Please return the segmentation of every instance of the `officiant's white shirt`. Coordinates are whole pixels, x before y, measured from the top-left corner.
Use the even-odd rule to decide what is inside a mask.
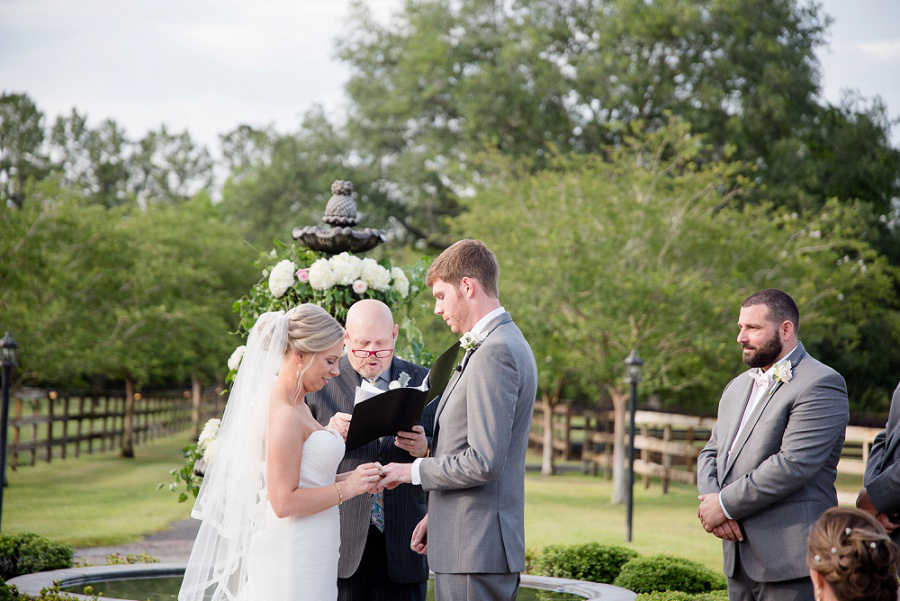
[[[482,317],[470,331],[477,336],[480,342],[482,332],[487,324],[492,320],[505,312],[505,308],[501,306]],[[418,458],[412,463],[411,470],[411,480],[413,485],[420,485],[421,481],[419,471],[419,466],[423,458]]]

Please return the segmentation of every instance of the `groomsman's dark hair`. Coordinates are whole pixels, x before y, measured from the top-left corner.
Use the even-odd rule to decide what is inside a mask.
[[[799,321],[800,317],[798,307],[794,300],[786,293],[782,290],[770,288],[759,291],[747,297],[743,302],[741,307],[749,307],[755,305],[764,305],[769,309],[772,319],[776,324],[780,324],[784,321],[790,321],[793,323],[795,332],[799,329]]]
[[[496,257],[481,240],[464,239],[455,243],[446,249],[434,260],[426,275],[426,284],[430,289],[435,281],[439,279],[455,287],[459,284],[464,276],[478,280],[487,295],[493,298],[499,298],[498,284],[499,274],[499,267]]]

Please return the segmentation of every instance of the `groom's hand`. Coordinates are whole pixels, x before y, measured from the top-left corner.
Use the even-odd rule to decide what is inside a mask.
[[[427,554],[427,535],[428,515],[426,514],[422,520],[418,523],[413,532],[410,546],[413,551],[420,554]]]
[[[698,496],[698,498],[701,502],[698,511],[698,517],[706,531],[712,533],[714,529],[724,523],[728,519],[721,507],[718,493],[711,493]]]
[[[381,468],[381,476],[380,489],[387,489],[391,490],[404,483],[411,483],[411,463],[391,463]]]

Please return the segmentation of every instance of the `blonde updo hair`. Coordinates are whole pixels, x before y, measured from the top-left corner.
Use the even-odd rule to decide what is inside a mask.
[[[898,601],[898,570],[900,566],[900,547],[893,543],[880,523],[869,514],[857,509],[832,507],[824,512],[810,529],[807,547],[807,566],[822,575],[840,601]]]
[[[288,311],[286,315],[288,319],[287,349],[299,354],[317,353],[326,350],[344,338],[344,331],[338,321],[318,305],[310,303],[305,303]]]

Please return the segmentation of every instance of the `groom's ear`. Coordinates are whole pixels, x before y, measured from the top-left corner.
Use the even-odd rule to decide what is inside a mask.
[[[464,275],[460,282],[459,289],[465,297],[470,299],[474,297],[480,285],[476,279]]]

